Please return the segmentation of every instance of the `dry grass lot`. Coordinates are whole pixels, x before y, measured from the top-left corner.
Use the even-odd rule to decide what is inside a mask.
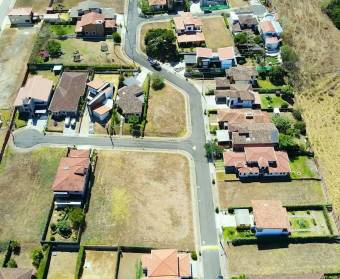
[[[34,243],[21,243],[20,255],[14,255],[13,253],[11,258],[15,260],[19,268],[30,268],[34,270],[35,269],[33,265],[32,264],[32,257],[31,259],[32,252],[35,248],[39,248],[40,246],[40,245],[38,242]]]
[[[32,7],[34,12],[42,13],[46,12],[46,8],[48,7],[50,1],[48,0],[16,0],[15,4],[15,8],[24,7]]]
[[[234,182],[219,182],[218,185],[220,207],[223,209],[235,206],[251,206],[251,199],[276,199],[281,200],[284,205],[298,205],[319,204],[326,203],[322,190],[320,182],[316,181],[299,181],[283,182],[261,183],[257,182],[249,183],[243,183],[236,181]]]
[[[25,28],[21,29],[13,28],[4,30],[0,37],[0,50],[1,48],[0,57],[0,108],[8,108],[12,105],[24,78],[27,63],[31,52],[36,32],[36,28]]]
[[[247,0],[228,0],[229,3],[232,8],[237,8],[242,7],[249,6],[249,4]]]
[[[57,252],[57,256],[51,256],[49,270],[47,279],[73,279],[74,277],[77,259],[77,253],[63,252]]]
[[[340,245],[333,244],[311,243],[307,244],[292,244],[287,248],[265,249],[259,250],[257,245],[247,245],[228,248],[228,259],[230,267],[231,275],[249,274],[256,275],[285,274],[318,273],[323,273],[340,272]]]
[[[72,38],[65,40],[56,40],[61,43],[62,51],[66,53],[58,58],[49,59],[48,63],[59,63],[80,65],[83,64],[91,65],[112,64],[117,64],[128,65],[129,63],[125,57],[122,53],[121,45],[114,45],[112,40],[105,40],[108,47],[108,52],[102,52],[101,49],[102,41],[97,42],[91,41],[85,41],[81,39]],[[73,57],[73,53],[78,50],[80,52],[81,58],[81,62],[74,62]]]
[[[146,34],[149,30],[158,28],[167,29],[171,29],[171,26],[169,21],[165,21],[163,22],[151,23],[143,24],[140,30],[140,48],[142,52],[144,52],[146,51],[146,47],[144,43],[144,39]]]
[[[319,0],[304,0],[300,1],[280,0],[274,0],[273,3],[277,10],[282,20],[286,37],[296,50],[300,58],[299,66],[300,90],[297,95],[297,103],[304,110],[303,115],[307,124],[307,133],[311,142],[317,158],[320,164],[322,174],[326,183],[331,201],[340,220],[340,179],[338,166],[340,165],[340,94],[340,76],[335,74],[322,74],[338,70],[340,67],[340,33],[326,15],[321,12]]]
[[[82,279],[114,279],[114,274],[116,265],[117,257],[117,252],[100,251],[96,251],[86,250],[86,257],[83,269]]]
[[[185,136],[187,130],[186,123],[187,125],[186,114],[186,102],[185,98],[182,93],[175,88],[169,84],[167,84],[162,90],[156,91],[151,88],[147,116],[147,123],[145,132],[145,136],[177,137]]]
[[[4,160],[0,166],[0,209],[1,215],[0,238],[2,240],[14,239],[24,243],[38,242],[41,236],[42,231],[46,221],[49,208],[52,201],[53,194],[51,187],[60,159],[66,153],[65,149],[55,148],[42,148],[28,153],[15,153],[9,149]]]
[[[136,277],[136,265],[140,262],[141,258],[144,255],[141,253],[123,253],[121,256],[119,270],[118,279],[135,279]]]
[[[100,3],[103,7],[114,8],[114,10],[118,13],[123,14],[124,12],[124,5],[125,1],[123,0],[97,0],[96,2]],[[72,7],[77,5],[78,3],[84,1],[82,0],[55,0],[54,3],[59,3],[63,4],[66,8],[72,8]]]
[[[202,19],[203,23],[203,32],[205,37],[207,48],[211,48],[215,51],[219,48],[230,46],[234,45],[233,39],[231,33],[226,27],[222,16],[216,16],[218,17],[214,17],[204,18]]]
[[[52,72],[54,71],[47,70],[45,71],[37,71],[33,74],[31,73],[30,72],[29,77],[35,76],[33,75],[38,75],[50,80],[53,81],[53,85],[56,86],[58,83],[60,76],[61,75],[56,75]]]
[[[87,227],[82,238],[83,243],[159,247],[170,247],[182,249],[194,249],[194,238],[190,181],[190,172],[187,158],[182,155],[169,153],[144,152],[132,151],[100,151],[95,174],[95,181],[92,190],[90,206],[87,216]]]

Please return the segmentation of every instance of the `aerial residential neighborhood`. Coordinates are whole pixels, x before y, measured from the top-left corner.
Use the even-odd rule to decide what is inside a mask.
[[[340,279],[340,143],[339,139],[340,103],[340,4],[338,0],[134,0],[0,0],[0,279],[277,279]]]

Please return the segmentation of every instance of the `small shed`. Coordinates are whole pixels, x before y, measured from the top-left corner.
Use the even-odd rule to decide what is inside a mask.
[[[274,115],[280,115],[280,108],[274,108],[273,111]]]
[[[235,209],[234,211],[236,223],[237,228],[238,227],[250,227],[252,224],[252,220],[248,209]]]

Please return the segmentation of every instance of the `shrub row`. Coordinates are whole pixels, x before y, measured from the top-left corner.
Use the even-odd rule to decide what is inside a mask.
[[[76,266],[75,277],[75,279],[77,279],[81,278],[83,270],[83,266],[85,261],[85,250],[84,246],[80,246],[80,248],[78,254]]]
[[[36,278],[39,279],[43,279],[47,278],[48,269],[51,256],[52,248],[51,244],[50,246],[49,244],[48,247],[44,252],[44,256],[42,260],[40,262],[37,272]]]
[[[12,253],[11,241],[10,241],[6,244],[5,245],[4,250],[6,250],[6,252],[2,263],[1,264],[2,267],[6,267],[9,260],[10,260]]]
[[[277,94],[275,93],[281,94],[282,92],[283,91],[279,88],[275,89],[261,88],[254,88],[252,89],[260,94],[271,94],[269,93]]]
[[[283,206],[289,211],[308,210],[322,210],[325,208],[327,211],[327,206],[332,206],[329,204],[311,204],[309,205],[295,205]],[[233,213],[235,209],[252,209],[252,207],[250,206],[231,206],[233,207],[229,207],[228,210],[229,213]]]

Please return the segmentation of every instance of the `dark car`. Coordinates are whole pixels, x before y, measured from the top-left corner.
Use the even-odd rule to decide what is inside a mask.
[[[161,66],[159,62],[155,60],[150,57],[147,58],[149,59],[147,59],[150,64],[153,68],[157,70],[161,70]]]

